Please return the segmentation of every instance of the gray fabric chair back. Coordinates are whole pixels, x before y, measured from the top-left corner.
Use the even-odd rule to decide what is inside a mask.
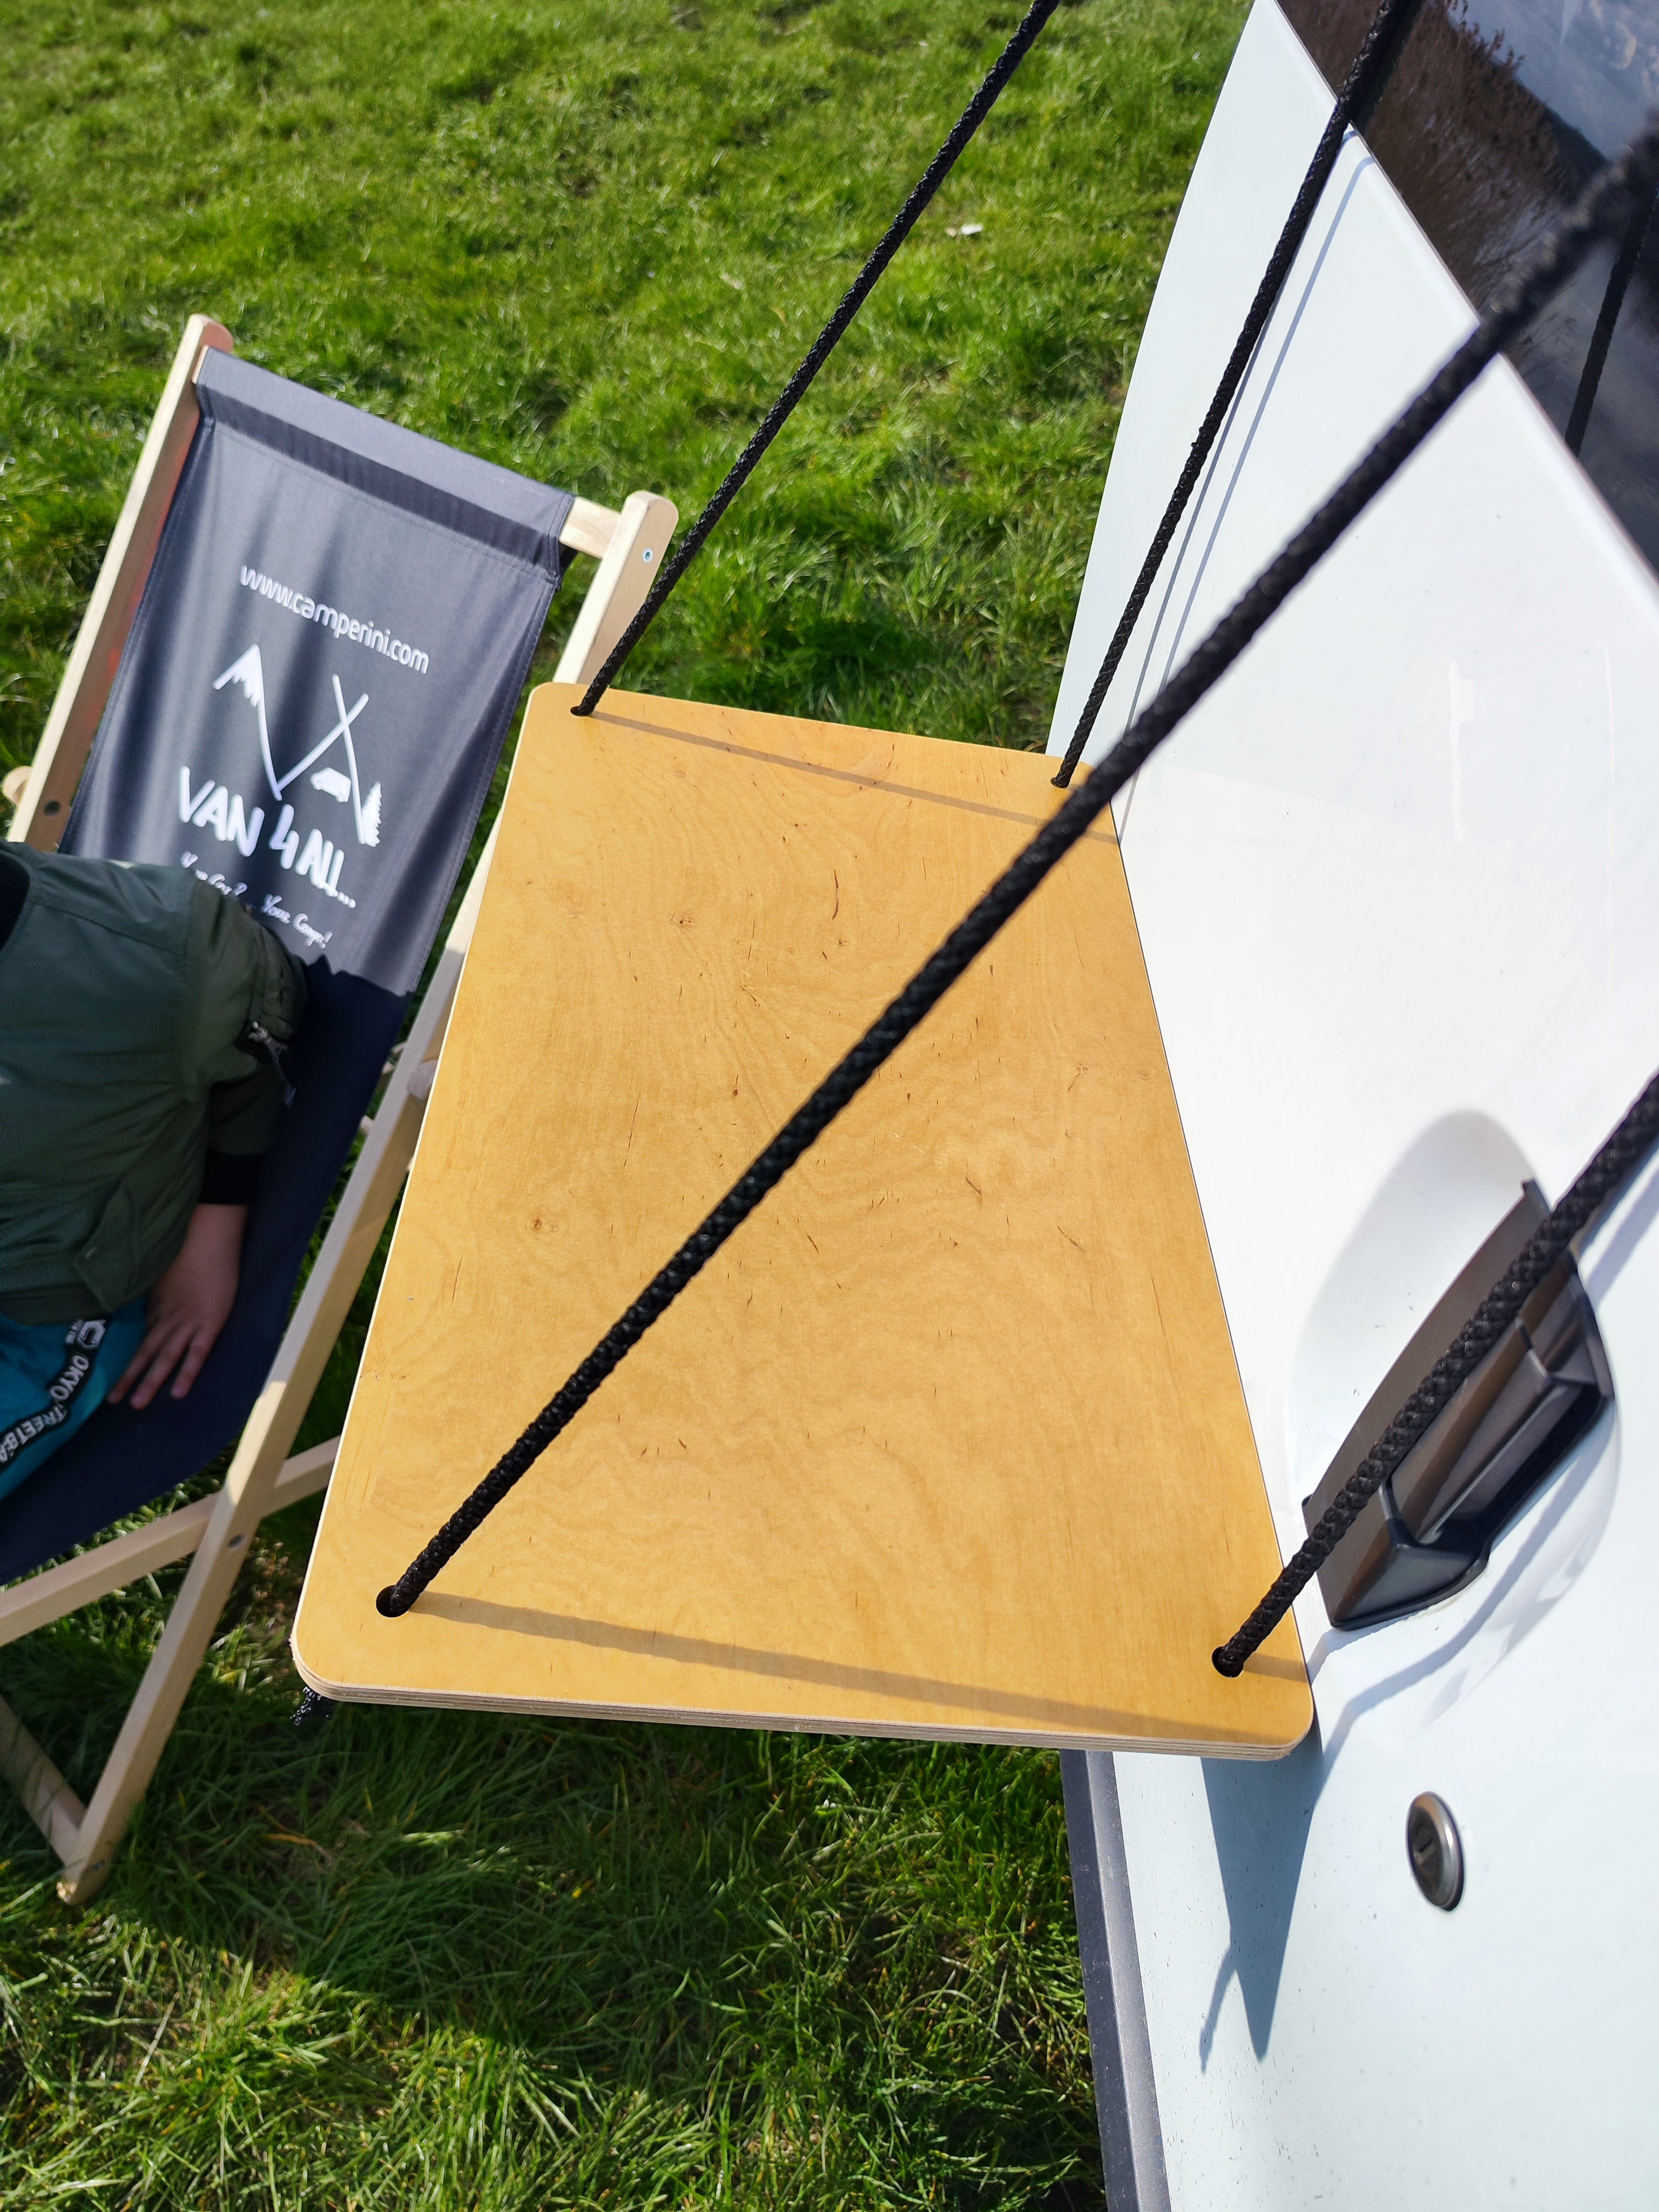
[[[63,850],[186,866],[248,906],[296,956],[400,994],[414,988],[453,885],[563,565],[559,538],[572,498],[212,350],[197,380],[201,418],[64,841]]]

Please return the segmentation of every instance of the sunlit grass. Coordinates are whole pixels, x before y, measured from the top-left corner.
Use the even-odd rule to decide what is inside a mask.
[[[0,2197],[9,2206],[210,2207],[1081,2206],[1100,2201],[1091,2086],[1055,1765],[1033,1753],[362,1711],[300,1743],[284,1640],[311,1525],[303,1508],[266,1531],[108,1890],[78,1919],[55,1903],[51,1856],[9,1797],[0,1797]],[[666,490],[689,516],[711,489],[1017,19],[1015,9],[872,0],[697,5],[565,0],[497,10],[417,0],[265,7],[0,0],[0,763],[30,757],[185,316],[210,310],[256,361],[493,459],[613,504],[636,485]],[[629,672],[644,688],[1004,744],[1042,742],[1127,375],[1169,228],[1242,16],[1229,0],[1090,0],[1063,11]],[[142,1670],[176,1573],[4,1652],[0,1686],[85,1788]],[[305,1433],[337,1429],[368,1313],[361,1300]],[[574,599],[559,603],[537,676],[548,672]]]

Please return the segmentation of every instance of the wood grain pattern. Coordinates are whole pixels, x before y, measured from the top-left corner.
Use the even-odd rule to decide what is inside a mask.
[[[1091,836],[684,1297],[407,1616],[384,1621],[373,1601],[1000,866],[1060,802],[1039,757],[611,692],[591,720],[571,716],[575,686],[545,686],[532,701],[486,890],[297,1619],[294,1649],[307,1681],[336,1697],[949,1737],[1279,1755],[1305,1733],[1311,1700],[1291,1623],[1230,1684],[1208,1660],[1280,1564],[1115,845],[1109,829]]]

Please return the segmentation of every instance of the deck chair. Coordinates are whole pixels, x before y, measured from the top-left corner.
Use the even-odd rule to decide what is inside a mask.
[[[145,1410],[105,1406],[39,1474],[0,1503],[0,1643],[6,1643],[193,1553],[185,1583],[100,1778],[84,1807],[15,1715],[0,1701],[0,1765],[64,1864],[58,1894],[76,1904],[94,1895],[155,1767],[259,1520],[326,1485],[338,1439],[290,1457],[300,1424],[410,1165],[489,863],[487,847],[400,1049],[397,1042],[460,871],[552,596],[572,552],[599,561],[559,665],[562,679],[586,682],[641,601],[678,520],[671,501],[641,491],[617,514],[415,435],[238,360],[226,329],[201,316],[188,324],[9,834],[34,846],[185,866],[251,907],[307,965],[309,1009],[288,1060],[292,1097],[248,1220],[241,1288],[233,1313],[191,1395]],[[222,1486],[113,1540],[77,1547],[187,1480],[234,1443]],[[318,1223],[359,1133],[362,1144],[293,1315],[293,1291]]]

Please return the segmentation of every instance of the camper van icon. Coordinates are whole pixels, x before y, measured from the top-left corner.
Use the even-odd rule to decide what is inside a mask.
[[[352,726],[369,702],[364,693],[348,708],[337,674],[330,678],[337,715],[334,724],[299,762],[279,775],[273,755],[267,718],[265,686],[259,648],[256,642],[214,681],[215,691],[234,684],[257,712],[263,768],[272,796],[281,805],[290,786],[311,769],[310,787],[335,802],[350,804],[358,844],[372,848],[380,842],[381,788],[378,781],[362,793]],[[346,773],[333,764],[317,767],[337,744],[342,746]]]

